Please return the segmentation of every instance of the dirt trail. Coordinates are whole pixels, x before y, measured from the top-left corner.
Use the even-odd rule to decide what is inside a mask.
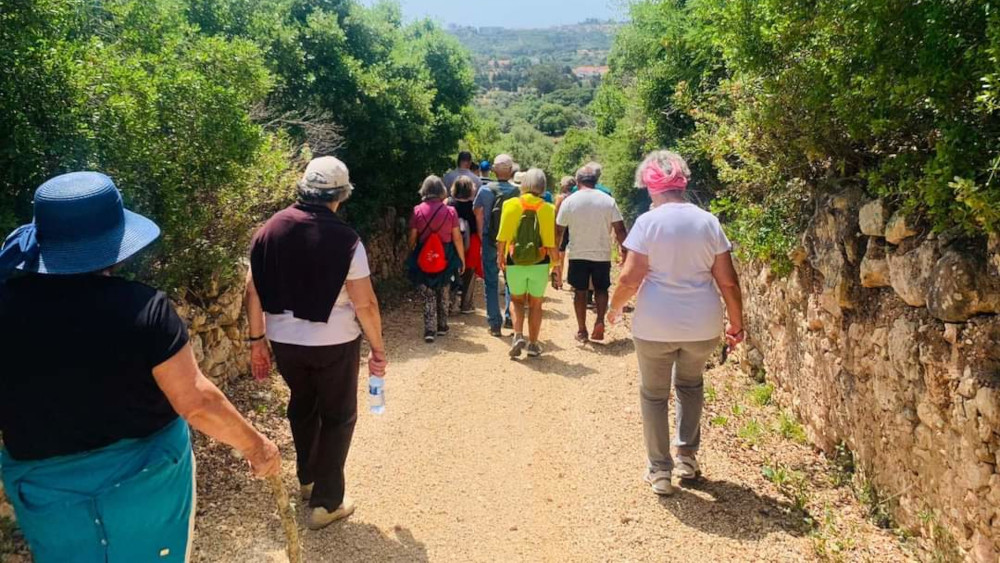
[[[636,362],[624,327],[610,330],[608,346],[575,344],[570,294],[550,291],[542,334],[546,352],[543,358],[513,362],[506,355],[508,340],[489,337],[482,314],[454,317],[451,334],[432,346],[421,342],[419,305],[410,301],[385,313],[391,365],[387,388],[387,411],[382,417],[369,414],[365,395],[348,464],[348,489],[359,505],[356,514],[346,522],[318,532],[302,531],[307,561],[802,561],[816,558],[817,535],[761,473],[762,456],[776,454],[790,463],[823,468],[809,448],[781,440],[750,445],[735,438],[735,426],[709,425],[708,420],[742,395],[747,379],[729,367],[714,368],[709,376],[720,395],[707,407],[702,460],[708,482],[668,498],[658,498],[640,481],[644,460],[638,404]],[[199,509],[195,561],[281,561],[283,556],[280,525],[263,483],[250,480],[228,450],[199,437]],[[277,377],[269,387],[241,381],[226,389],[245,413],[277,439],[284,452],[285,478],[290,490],[295,490],[293,451],[282,408],[287,391]],[[851,527],[852,537],[838,550],[852,559],[904,560],[892,535],[871,528],[849,496],[842,492],[822,497],[837,514],[836,528]]]

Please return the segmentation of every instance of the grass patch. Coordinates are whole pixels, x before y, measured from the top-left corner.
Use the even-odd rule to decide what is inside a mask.
[[[804,512],[809,500],[808,491],[808,480],[806,474],[800,471],[794,470],[780,464],[765,463],[762,467],[762,475],[769,481],[774,484],[781,494],[790,500],[797,511]]]
[[[733,404],[731,408],[731,412],[734,417],[739,417],[746,413],[747,410],[745,406],[738,404]]]
[[[728,423],[728,417],[719,415],[714,417],[709,421],[711,425],[719,427],[725,427]]]
[[[777,432],[784,438],[799,444],[807,444],[808,440],[804,428],[792,414],[786,411],[782,411],[779,415],[777,426]]]
[[[764,426],[755,418],[751,418],[737,431],[737,436],[747,444],[753,446],[758,445],[765,432]]]
[[[718,397],[718,393],[716,389],[710,384],[706,383],[704,389],[704,397],[706,401],[710,404],[716,402]]]
[[[774,388],[772,384],[764,383],[753,386],[749,393],[749,401],[754,405],[758,407],[764,407],[769,405],[772,403]]]
[[[825,504],[823,516],[814,528],[810,534],[815,552],[821,560],[838,562],[847,561],[846,552],[853,550],[856,545],[855,539],[851,536],[844,537],[837,525],[836,513],[829,503]]]

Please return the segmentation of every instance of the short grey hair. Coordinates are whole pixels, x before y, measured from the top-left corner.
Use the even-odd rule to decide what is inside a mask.
[[[593,169],[589,166],[582,166],[576,173],[576,181],[578,186],[585,186],[593,188],[597,185],[598,178]]]
[[[513,170],[514,162],[512,157],[508,154],[500,154],[495,158],[493,166],[494,170],[500,169],[504,169],[513,174]]]
[[[593,172],[599,182],[602,175],[603,170],[603,166],[599,163],[595,161],[591,161],[585,165],[590,168]]]
[[[636,170],[635,181],[635,187],[642,189],[648,188],[643,180],[643,176],[647,168],[653,163],[657,164],[664,174],[671,175],[674,171],[675,165],[680,173],[686,178],[690,179],[691,173],[688,165],[682,156],[672,151],[666,150],[659,150],[649,153]]]
[[[547,179],[545,173],[540,169],[536,168],[532,168],[525,172],[520,188],[522,194],[530,193],[539,196],[543,195],[546,189]]]
[[[576,181],[575,177],[571,176],[563,176],[560,182],[561,189],[565,191],[569,191],[576,186]]]
[[[442,200],[448,197],[448,191],[442,179],[435,175],[431,175],[424,180],[420,189],[419,194],[424,201],[436,199],[440,199]]]
[[[321,189],[310,187],[305,181],[299,181],[296,185],[297,198],[301,203],[323,205],[331,203],[341,203],[350,198],[354,190],[354,186],[350,184],[343,187],[332,189]]]

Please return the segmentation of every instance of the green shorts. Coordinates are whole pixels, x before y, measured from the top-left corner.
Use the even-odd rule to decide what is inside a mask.
[[[520,296],[528,294],[533,297],[540,298],[544,296],[549,280],[550,263],[544,263],[530,266],[508,265],[506,269],[506,280],[512,296]]]

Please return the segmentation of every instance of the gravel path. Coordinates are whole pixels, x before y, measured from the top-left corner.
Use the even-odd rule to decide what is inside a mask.
[[[543,333],[546,356],[517,362],[507,359],[507,341],[489,337],[482,314],[456,317],[450,335],[431,346],[421,342],[419,306],[409,301],[386,312],[391,369],[387,383],[387,412],[380,417],[361,411],[348,466],[348,490],[358,503],[358,511],[346,522],[318,532],[302,531],[308,561],[800,561],[816,559],[817,533],[761,473],[761,462],[774,456],[822,474],[826,466],[806,447],[778,439],[748,444],[737,439],[735,426],[708,425],[709,419],[739,400],[749,383],[741,373],[727,366],[714,368],[708,376],[719,392],[707,409],[702,460],[707,482],[669,498],[658,498],[640,481],[644,460],[638,404],[636,362],[624,327],[609,331],[609,345],[577,345],[570,294],[550,291]],[[195,561],[283,561],[281,527],[264,484],[248,478],[239,461],[223,447],[199,437],[199,509]],[[809,506],[834,507],[837,518],[824,535],[849,527],[852,535],[837,550],[849,559],[905,560],[894,537],[869,525],[849,493],[821,486]],[[285,482],[295,491],[293,451],[282,408],[287,391],[277,377],[271,385],[236,382],[226,390],[259,427],[266,428],[284,450]],[[774,415],[774,407],[757,414],[762,417]]]

